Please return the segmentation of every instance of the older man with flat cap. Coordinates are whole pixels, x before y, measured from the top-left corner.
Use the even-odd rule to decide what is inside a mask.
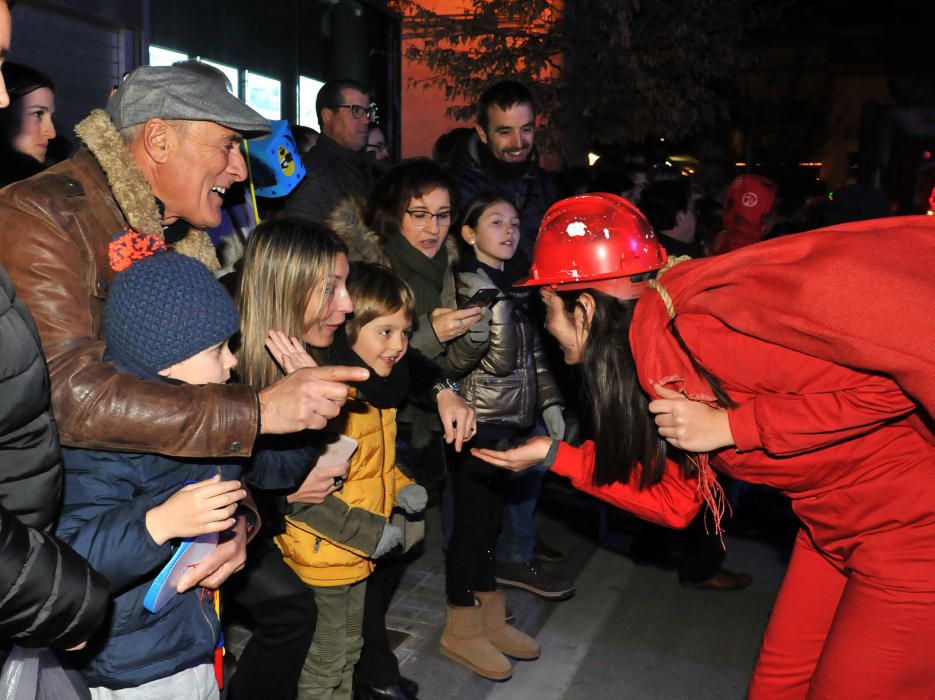
[[[235,385],[179,386],[135,379],[102,360],[101,319],[113,273],[108,263],[108,244],[126,228],[176,241],[176,249],[217,268],[217,261],[204,229],[219,224],[224,191],[248,175],[239,147],[242,139],[270,132],[268,121],[227,92],[219,82],[180,67],[141,67],[131,74],[110,98],[106,111],[96,110],[75,128],[83,145],[74,156],[34,177],[0,190],[0,260],[35,316],[51,375],[53,408],[63,445],[184,456],[229,458],[250,455],[258,436],[321,428],[338,413],[348,394],[344,381],[365,379],[364,370],[338,367],[301,369],[258,394],[248,386]],[[182,582],[187,587],[198,584],[214,589],[245,564],[246,516],[237,520],[236,536],[223,544]]]

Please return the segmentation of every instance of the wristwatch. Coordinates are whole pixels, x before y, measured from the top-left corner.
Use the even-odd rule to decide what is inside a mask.
[[[461,389],[460,384],[448,378],[446,378],[433,385],[432,390],[432,396],[437,398],[437,394],[442,391],[448,389],[452,390],[456,394],[460,394]]]

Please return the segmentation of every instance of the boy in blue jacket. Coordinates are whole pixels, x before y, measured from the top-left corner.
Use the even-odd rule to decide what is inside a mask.
[[[64,509],[56,532],[110,581],[114,598],[112,614],[101,633],[92,639],[79,661],[93,698],[216,699],[219,695],[214,665],[220,626],[214,592],[199,587],[178,594],[155,614],[143,608],[144,598],[155,577],[172,556],[181,538],[219,532],[221,540],[234,524],[234,514],[246,493],[239,480],[246,465],[242,462],[223,464],[201,460],[184,461],[159,455],[65,449]],[[228,293],[203,264],[187,256],[165,251],[162,241],[130,232],[122,242],[129,245],[111,247],[111,264],[122,271],[115,276],[103,317],[103,337],[107,346],[105,358],[123,371],[148,380],[202,384],[224,384],[236,363],[227,341],[239,328],[239,315]],[[246,478],[251,484],[273,488],[301,482],[314,458],[314,450],[268,450],[256,452]],[[132,250],[130,264],[118,252]]]

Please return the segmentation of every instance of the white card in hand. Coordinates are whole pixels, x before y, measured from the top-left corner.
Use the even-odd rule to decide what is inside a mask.
[[[183,574],[201,561],[216,548],[218,541],[218,533],[208,533],[197,537],[184,539],[173,556],[160,572],[148,590],[144,599],[144,608],[151,612],[156,613],[177,594],[176,588]]]

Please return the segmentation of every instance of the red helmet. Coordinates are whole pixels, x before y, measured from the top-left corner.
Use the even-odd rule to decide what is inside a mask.
[[[554,204],[544,216],[535,245],[529,279],[516,282],[516,286],[561,286],[567,289],[614,287],[606,284],[594,285],[597,281],[627,278],[660,269],[666,264],[667,256],[647,219],[631,202],[619,196],[606,193],[593,193],[563,199]],[[618,293],[607,291],[623,298],[638,296],[640,290],[632,289]]]

